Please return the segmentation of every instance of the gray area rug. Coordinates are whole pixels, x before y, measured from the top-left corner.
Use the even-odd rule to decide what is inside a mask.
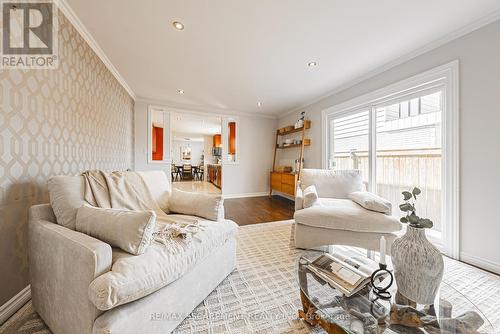
[[[318,328],[311,328],[297,318],[297,310],[301,308],[295,271],[296,259],[304,253],[312,257],[317,253],[310,251],[296,250],[291,245],[292,221],[244,226],[240,228],[237,259],[237,269],[213,291],[177,329],[175,333],[324,333]],[[497,331],[500,326],[500,276],[495,275],[457,261],[445,259],[445,268],[444,281],[462,293],[484,313]],[[29,303],[20,310],[0,328],[0,333],[46,334],[50,332]]]

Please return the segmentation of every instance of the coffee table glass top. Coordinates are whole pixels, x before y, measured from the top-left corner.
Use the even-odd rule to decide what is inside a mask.
[[[307,265],[318,256],[319,252],[315,255],[301,256],[297,262],[297,277],[300,288],[303,310],[301,317],[308,316],[310,325],[320,325],[329,333],[381,333],[385,334],[396,333],[441,333],[445,334],[460,333],[494,333],[494,329],[486,317],[474,304],[458,291],[451,286],[443,282],[437,295],[433,306],[413,305],[405,305],[404,297],[397,294],[397,288],[395,282],[390,290],[392,296],[391,300],[382,300],[373,293],[370,285],[348,298],[320,278],[314,273],[307,269]],[[419,317],[414,317],[415,308],[419,313]],[[357,252],[358,256],[363,256],[356,250],[353,254]]]

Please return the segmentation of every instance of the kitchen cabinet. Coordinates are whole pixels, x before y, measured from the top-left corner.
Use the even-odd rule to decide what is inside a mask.
[[[207,181],[215,185],[216,187],[221,188],[222,180],[222,176],[221,169],[222,171],[221,165],[215,164],[208,164],[207,167],[207,175],[208,179]]]

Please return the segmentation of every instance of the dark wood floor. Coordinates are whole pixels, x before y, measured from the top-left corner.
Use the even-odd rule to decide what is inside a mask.
[[[226,219],[232,220],[241,226],[244,225],[268,222],[292,219],[294,211],[294,202],[279,196],[273,196],[272,198],[266,197],[256,197],[232,199],[228,199],[224,200],[225,214]]]

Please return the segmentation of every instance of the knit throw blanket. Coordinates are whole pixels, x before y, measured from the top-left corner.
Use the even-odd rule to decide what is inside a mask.
[[[185,248],[192,240],[195,233],[204,227],[199,221],[190,219],[182,222],[169,217],[166,213],[162,211],[158,204],[151,194],[145,182],[139,173],[129,171],[125,172],[117,171],[109,173],[98,170],[90,170],[82,173],[85,182],[84,193],[84,198],[87,203],[95,207],[140,211],[155,211],[157,219],[156,229],[154,233],[154,241],[162,243],[173,252],[178,252]]]

